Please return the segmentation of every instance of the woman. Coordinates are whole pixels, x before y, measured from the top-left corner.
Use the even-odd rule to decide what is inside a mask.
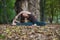
[[[29,25],[30,26],[36,24],[39,26],[45,25],[45,23],[43,22],[38,22],[35,16],[30,13],[31,12],[25,11],[23,11],[21,12],[17,15],[13,21],[12,25]],[[19,16],[20,18],[20,22],[16,20]],[[25,20],[26,20],[26,21],[25,22]]]

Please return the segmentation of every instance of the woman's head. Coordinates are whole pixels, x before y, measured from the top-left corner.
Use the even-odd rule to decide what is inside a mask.
[[[32,14],[28,11],[21,11],[20,14],[22,14],[23,17],[29,17],[29,14]]]
[[[23,14],[21,13],[26,14],[31,14],[31,12],[27,11],[21,11],[20,14]]]
[[[27,18],[30,16],[28,14],[23,13],[22,16],[25,16],[23,17]]]
[[[25,18],[26,19],[28,20],[29,16],[28,14],[23,13],[19,16],[21,17],[20,22],[25,22]]]

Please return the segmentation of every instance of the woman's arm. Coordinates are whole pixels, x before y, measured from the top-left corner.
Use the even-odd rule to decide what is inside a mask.
[[[13,20],[12,25],[16,25],[16,22],[20,22],[16,20],[18,19],[18,17],[23,13],[20,13],[16,16],[15,17]]]

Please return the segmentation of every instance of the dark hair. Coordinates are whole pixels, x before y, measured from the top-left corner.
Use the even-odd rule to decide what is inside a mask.
[[[30,17],[27,17],[27,21],[28,20],[33,23],[36,21],[37,21],[37,20],[34,15],[30,14],[27,15]],[[24,23],[25,18],[21,13],[20,18],[21,16],[20,21],[22,23]]]
[[[20,18],[20,22],[23,23],[25,19],[25,18],[21,13]]]

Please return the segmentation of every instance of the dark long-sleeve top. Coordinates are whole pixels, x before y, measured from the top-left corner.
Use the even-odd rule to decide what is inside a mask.
[[[34,15],[30,14],[28,14],[29,17],[27,19],[34,24],[37,20]],[[23,17],[21,13],[20,18],[21,16],[20,20],[21,20],[20,22],[25,22],[23,21],[22,20],[26,19],[25,18],[24,15]]]
[[[29,22],[35,23],[37,20],[34,15],[30,14],[29,15],[28,21],[29,20],[31,21]]]

